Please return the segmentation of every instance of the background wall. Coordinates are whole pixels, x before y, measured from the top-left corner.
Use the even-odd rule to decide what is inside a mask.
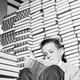
[[[2,23],[3,17],[4,16],[7,14],[7,0],[0,0],[0,25]]]

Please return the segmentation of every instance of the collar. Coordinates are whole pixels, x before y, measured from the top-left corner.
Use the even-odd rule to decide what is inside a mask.
[[[61,60],[58,64],[59,68],[60,67],[65,73],[67,68],[67,63],[65,63],[62,61]]]

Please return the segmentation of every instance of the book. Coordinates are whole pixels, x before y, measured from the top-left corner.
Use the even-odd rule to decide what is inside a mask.
[[[18,80],[15,78],[0,78],[0,80]]]
[[[13,61],[17,61],[16,55],[8,53],[0,52],[0,56],[3,58],[8,59]]]
[[[72,3],[70,3],[70,5],[71,7],[76,5],[78,7],[80,3],[80,1],[79,0]]]
[[[71,58],[67,60],[67,62],[71,62],[77,60],[79,60],[79,57],[73,57],[75,58]]]
[[[71,39],[76,38],[76,35],[70,35],[72,36],[68,36],[64,38],[63,37],[63,42],[68,40]]]
[[[78,44],[78,41],[75,41],[71,43],[64,44],[64,47],[67,48],[74,46]]]
[[[66,18],[68,19],[65,19],[61,21],[59,21],[59,25],[67,23],[70,21],[72,21],[72,19],[70,18]]]
[[[51,10],[55,11],[55,6],[50,6],[50,7],[43,9],[44,13],[50,11]]]
[[[30,8],[31,13],[33,13],[37,11],[41,10],[41,4],[32,8]]]
[[[71,11],[72,13],[77,12],[80,10],[79,6],[78,8],[72,9]]]
[[[49,7],[50,6],[54,6],[54,4],[55,4],[53,0],[43,3],[43,9]]]
[[[32,7],[37,6],[40,4],[41,4],[41,0],[36,0],[30,3],[31,8]]]
[[[56,4],[56,5],[60,5],[68,1],[66,0],[58,0]]]
[[[19,77],[19,72],[14,72],[5,70],[1,70],[0,68],[0,75],[2,75],[14,77]]]
[[[61,5],[56,6],[57,11],[60,11],[61,9],[61,12],[64,11],[64,8],[68,9],[67,8],[69,9],[70,8],[68,2],[65,3]]]
[[[63,42],[63,44],[66,44],[71,43],[75,44],[72,42],[76,42],[77,40],[77,38],[74,38]]]
[[[31,68],[34,73],[36,74],[36,78],[38,78],[40,74],[46,67],[47,66],[43,65],[40,61],[39,63],[39,60],[34,59],[30,58],[27,58],[25,61],[25,67],[27,68]]]
[[[2,58],[0,56],[0,63],[8,65],[16,66],[17,68],[16,62],[18,61],[12,61],[8,59]]]
[[[77,56],[78,58],[79,56],[79,54],[77,50],[73,52],[72,50],[72,53],[67,52],[66,54],[65,52],[66,58],[72,58]]]
[[[74,45],[76,46],[72,46],[64,49],[66,50],[64,51],[69,51],[74,49],[78,49],[78,45]]]
[[[77,11],[73,13],[71,13],[72,17],[76,15],[79,15],[80,13],[80,11],[77,12]]]
[[[71,12],[70,11],[63,14],[58,15],[58,17],[59,19],[63,17],[64,18],[70,16]]]

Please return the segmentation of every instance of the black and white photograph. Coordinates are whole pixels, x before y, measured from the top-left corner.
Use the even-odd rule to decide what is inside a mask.
[[[0,0],[0,80],[80,80],[80,0]]]

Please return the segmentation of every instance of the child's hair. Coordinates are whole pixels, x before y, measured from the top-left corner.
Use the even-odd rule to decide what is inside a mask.
[[[60,42],[58,39],[54,38],[50,38],[48,39],[44,39],[40,44],[41,49],[45,44],[52,42],[55,43],[55,44],[58,49],[64,47]]]

